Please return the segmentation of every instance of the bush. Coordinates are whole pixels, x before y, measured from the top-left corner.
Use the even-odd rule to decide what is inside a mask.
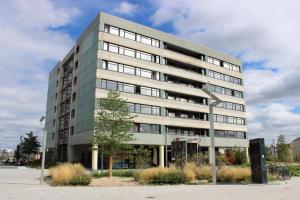
[[[68,185],[70,180],[75,177],[81,176],[85,175],[85,171],[84,167],[80,164],[76,164],[64,163],[65,164],[60,164],[56,166],[49,169],[49,175],[52,179],[53,183],[56,185]]]
[[[219,181],[230,182],[238,182],[245,181],[249,180],[251,176],[251,172],[250,168],[246,167],[227,166],[226,166],[222,166],[217,172],[217,177]]]
[[[143,184],[147,183],[150,184],[176,184],[185,183],[187,182],[187,178],[186,177],[182,171],[173,167],[171,168],[151,168],[138,171],[135,175],[136,180]]]
[[[69,184],[72,185],[89,185],[91,181],[91,177],[88,175],[80,175],[82,176],[77,176],[73,177],[69,180]]]

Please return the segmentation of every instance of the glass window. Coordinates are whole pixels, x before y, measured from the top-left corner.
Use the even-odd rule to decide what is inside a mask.
[[[209,63],[213,63],[213,59],[210,57],[208,57],[208,61]]]
[[[160,115],[160,108],[155,106],[152,106],[152,114],[155,115]]]
[[[120,29],[120,35],[121,37],[125,37],[124,32],[124,30],[122,29]]]
[[[141,94],[144,95],[151,96],[151,88],[143,87],[141,87]]]
[[[175,117],[175,112],[168,112],[168,116],[171,117]]]
[[[152,96],[156,97],[160,97],[159,90],[160,89],[156,89],[152,88]]]
[[[109,44],[109,51],[111,52],[118,53],[118,46],[117,45]]]
[[[150,61],[152,61],[151,58],[151,54],[143,53],[145,52],[141,52],[140,51],[141,55],[140,59],[148,61],[152,62]]]
[[[102,69],[106,69],[107,63],[108,62],[103,60],[102,63]]]
[[[108,51],[108,43],[104,42],[103,45],[103,49],[107,51]]]
[[[213,62],[213,64],[220,66],[220,60],[216,59],[214,59]]]
[[[243,107],[244,106],[237,104],[235,105],[235,109],[239,111],[243,111]]]
[[[108,62],[108,64],[107,69],[113,71],[118,71],[118,65],[116,63]]]
[[[224,69],[225,68],[230,69],[230,64],[225,62],[223,62]]]
[[[145,44],[151,45],[151,38],[143,36],[141,36],[141,42]]]
[[[129,112],[135,112],[135,111],[134,107],[136,106],[132,103],[127,103],[128,108]]]
[[[135,111],[136,113],[140,113],[141,111],[141,105],[139,104],[135,104]]]
[[[123,64],[119,64],[118,67],[118,71],[122,73],[124,73],[124,65]]]
[[[242,97],[242,93],[239,91],[234,91],[234,96],[236,97],[240,97],[241,98]]]
[[[153,124],[152,127],[152,133],[156,133],[159,134],[160,132],[160,126],[158,125]]]
[[[127,84],[123,84],[123,92],[134,93],[135,89],[134,91],[134,85]]]
[[[125,31],[125,38],[133,40],[135,40],[135,33],[129,32],[130,31]]]
[[[123,83],[118,83],[118,91],[123,91]]]
[[[151,125],[149,124],[140,124],[140,132],[147,132],[151,133]]]
[[[235,120],[234,121],[234,117],[227,117],[227,123],[229,123],[233,124]]]
[[[140,42],[141,40],[141,35],[137,34],[136,35],[136,41]]]
[[[135,72],[134,67],[129,67],[131,66],[124,65],[124,73],[134,75],[135,74],[134,70]]]
[[[106,89],[106,80],[101,80],[101,88]]]
[[[119,54],[125,55],[124,54],[124,47],[119,47]]]
[[[151,106],[143,105],[141,105],[141,113],[146,114],[151,114]]]
[[[109,31],[109,25],[105,25],[104,27],[104,31],[108,33]]]
[[[111,90],[117,90],[117,83],[113,81],[106,81],[106,89]]]
[[[229,109],[231,109],[232,111],[233,107],[233,104],[228,102],[226,104],[226,108]]]
[[[228,82],[231,82],[231,77],[227,75],[224,75],[224,80]]]
[[[111,26],[110,27],[110,33],[114,35],[119,35],[119,29],[115,27]]]
[[[225,89],[225,94],[227,95],[231,95],[232,94],[232,90],[230,89]]]
[[[135,51],[131,49],[125,48],[124,51],[124,55],[132,57],[135,57]]]
[[[140,76],[148,78],[151,78],[152,75],[151,71],[147,70],[141,70],[141,72]]]
[[[152,39],[152,46],[159,47],[159,41],[155,39]]]

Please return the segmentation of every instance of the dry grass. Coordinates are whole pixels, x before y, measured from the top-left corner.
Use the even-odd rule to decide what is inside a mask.
[[[150,168],[141,170],[136,172],[135,175],[136,180],[140,182],[142,184],[148,183],[153,184],[174,184],[185,183],[187,180],[183,172],[180,170],[174,167],[171,167],[167,168]]]
[[[209,166],[200,166],[202,167],[198,167],[196,172],[197,176],[197,179],[202,180],[206,179],[210,179],[211,177],[211,167]]]
[[[52,179],[55,184],[68,184],[68,183],[72,178],[85,175],[85,171],[84,167],[80,164],[75,164],[65,163],[53,167],[49,169],[49,175]]]
[[[250,168],[246,167],[227,166],[222,166],[218,171],[217,176],[219,180],[229,182],[238,182],[245,181],[249,179],[250,179],[251,173],[251,172]]]
[[[196,167],[195,163],[188,163],[184,166],[183,171],[183,172],[189,182],[195,182],[197,177],[197,165]]]

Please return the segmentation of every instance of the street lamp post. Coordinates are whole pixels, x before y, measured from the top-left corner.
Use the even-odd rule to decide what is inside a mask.
[[[43,122],[45,121],[45,117],[43,115],[40,120],[41,123],[43,128],[42,127],[43,133],[42,149],[42,158],[41,171],[40,184],[43,184],[44,176],[45,161],[45,157],[46,143],[47,132],[46,131],[45,126],[43,126]]]
[[[213,184],[216,184],[216,171],[215,152],[215,137],[214,130],[213,111],[213,107],[217,105],[222,102],[219,98],[209,91],[210,87],[209,81],[207,84],[206,83],[202,89],[206,94],[210,96],[210,98],[208,102],[209,106],[209,116],[210,126],[209,133],[211,140],[211,163],[212,167],[211,168],[212,174],[212,178]]]

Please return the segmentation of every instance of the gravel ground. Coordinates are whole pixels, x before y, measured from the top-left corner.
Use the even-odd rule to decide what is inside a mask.
[[[166,199],[175,200],[201,199],[205,198],[211,200],[235,200],[233,199],[245,200],[299,200],[300,194],[300,178],[294,178],[287,182],[278,184],[260,185],[253,184],[247,185],[237,185],[233,184],[229,185],[188,185],[166,186],[133,186],[111,187],[71,187],[67,186],[63,187],[51,187],[47,185],[39,185],[39,179],[40,171],[35,169],[29,169],[22,167],[24,168],[12,169],[14,168],[8,169],[0,168],[0,200],[5,200],[9,199],[14,200],[22,199],[26,200],[45,199],[56,199],[54,200],[67,199],[75,200],[83,199],[94,200],[92,199],[103,200],[110,199],[114,200],[133,199],[131,200],[154,199],[162,200]]]

